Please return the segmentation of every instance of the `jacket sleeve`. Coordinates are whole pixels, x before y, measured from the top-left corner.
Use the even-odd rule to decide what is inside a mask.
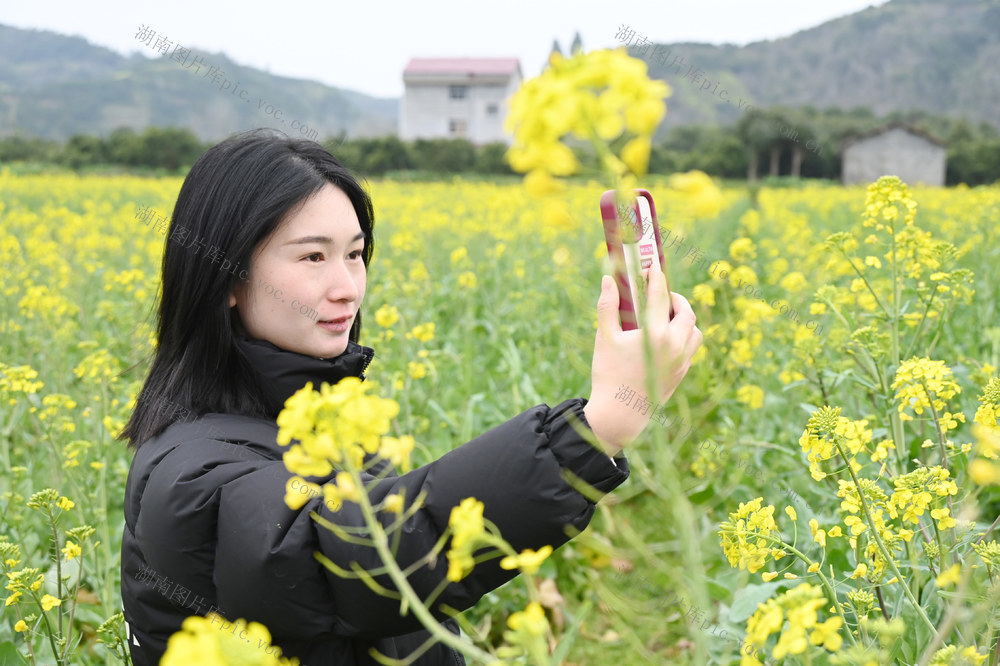
[[[327,570],[312,554],[317,550],[348,571],[354,562],[369,570],[382,565],[374,548],[346,543],[311,519],[310,511],[341,525],[359,526],[364,523],[359,507],[347,501],[334,513],[317,497],[295,512],[283,503],[288,473],[279,461],[233,479],[221,488],[215,573],[219,605],[228,615],[263,621],[276,636],[308,640],[329,634],[371,639],[402,634],[421,628],[413,613],[400,617],[398,600],[374,594],[361,580],[342,578]],[[596,505],[573,486],[571,475],[592,486],[598,496],[615,488],[628,477],[628,465],[623,456],[613,461],[574,431],[566,417],[572,412],[584,427],[589,427],[581,411],[586,400],[573,398],[554,408],[538,405],[409,474],[382,479],[368,494],[375,504],[391,493],[403,491],[408,502],[426,490],[423,506],[402,527],[396,558],[403,568],[425,556],[446,529],[452,508],[469,496],[483,501],[485,518],[493,522],[517,551],[551,545],[556,548],[588,525]],[[481,563],[462,581],[448,585],[437,601],[461,611],[475,604],[482,595],[514,577],[518,572],[501,570],[497,558]],[[443,552],[434,564],[422,566],[408,577],[420,598],[426,598],[446,576],[448,564]],[[387,575],[375,577],[385,587],[394,589]],[[394,517],[382,516],[387,525]]]

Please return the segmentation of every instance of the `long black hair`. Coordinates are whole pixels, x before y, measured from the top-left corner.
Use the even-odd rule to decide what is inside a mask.
[[[118,436],[136,448],[177,419],[176,411],[196,415],[213,412],[264,416],[268,412],[253,372],[234,347],[238,314],[229,304],[229,296],[238,280],[246,280],[254,250],[271,235],[290,212],[329,183],[341,189],[351,201],[366,239],[362,259],[367,268],[374,248],[374,212],[370,198],[352,174],[320,144],[260,129],[235,135],[209,149],[196,162],[183,182],[172,216],[162,264],[161,296],[157,325],[158,342],[150,371],[128,422]],[[360,309],[348,337],[358,343],[362,320]]]

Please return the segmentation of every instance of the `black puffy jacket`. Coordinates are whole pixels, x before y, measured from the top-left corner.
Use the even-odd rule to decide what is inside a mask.
[[[138,448],[127,479],[122,557],[122,599],[134,665],[158,664],[169,638],[188,615],[204,615],[213,610],[231,620],[241,618],[265,624],[284,655],[298,657],[305,666],[372,664],[371,647],[391,657],[404,658],[430,637],[411,613],[401,617],[398,601],[372,593],[362,581],[337,577],[313,556],[317,550],[345,569],[355,560],[368,570],[381,565],[374,549],[347,544],[309,517],[310,510],[338,524],[363,525],[358,507],[347,502],[334,514],[317,496],[295,511],[283,502],[290,474],[283,465],[275,420],[227,414],[206,414],[191,422],[173,424]],[[374,502],[404,488],[407,501],[426,491],[424,506],[405,524],[399,544],[397,560],[404,566],[427,554],[446,528],[452,508],[471,495],[485,503],[484,512],[516,550],[566,543],[570,529],[584,530],[596,506],[570,484],[567,471],[605,494],[628,478],[628,464],[623,456],[612,461],[576,433],[563,415],[571,411],[585,424],[582,408],[587,401],[577,398],[551,408],[543,404],[530,409],[426,465],[401,476],[392,473],[369,492]],[[326,361],[279,349],[268,342],[238,339],[238,348],[253,365],[270,395],[275,416],[287,397],[310,381],[335,383],[345,376],[363,377],[374,351],[351,342],[343,355]],[[463,611],[485,595],[517,574],[500,569],[497,558],[480,564],[465,578],[446,587],[438,601]],[[422,597],[430,593],[447,574],[447,560],[442,554],[434,565],[420,568],[408,579]],[[439,642],[415,663],[422,665],[465,664],[459,653]],[[448,619],[448,626],[457,633],[457,623]],[[321,484],[330,477],[309,478]]]

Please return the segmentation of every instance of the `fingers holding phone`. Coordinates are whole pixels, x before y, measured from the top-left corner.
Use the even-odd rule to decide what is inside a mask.
[[[653,403],[660,403],[670,398],[690,367],[692,357],[702,342],[702,334],[697,328],[695,314],[685,297],[670,292],[654,205],[650,194],[644,190],[636,190],[636,198],[631,206],[617,207],[616,191],[611,190],[601,197],[601,207],[607,243],[617,290],[602,288],[602,296],[598,303],[598,329],[592,368],[592,395],[585,410],[592,429],[610,453],[630,442],[644,430],[652,415],[622,408],[614,397],[623,385],[644,394],[648,389],[648,370],[643,333],[636,330],[642,325],[652,344],[652,367],[657,378],[656,395],[648,397]],[[613,308],[617,305],[620,324],[614,321]]]

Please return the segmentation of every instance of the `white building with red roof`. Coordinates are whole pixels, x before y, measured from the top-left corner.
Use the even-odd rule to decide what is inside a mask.
[[[510,142],[511,138],[502,131],[507,109],[507,101],[520,85],[522,77],[519,61],[515,58],[412,58],[402,74],[405,88],[400,108],[399,134],[402,141],[420,138],[465,138],[478,145],[498,141]]]

